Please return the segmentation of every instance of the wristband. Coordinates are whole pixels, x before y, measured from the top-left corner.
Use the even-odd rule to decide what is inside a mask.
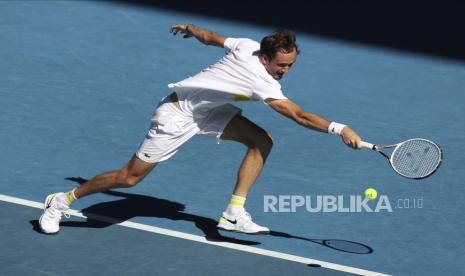
[[[341,135],[342,133],[343,128],[347,126],[346,125],[334,122],[331,122],[331,123],[328,128],[328,133],[331,134],[337,135]]]

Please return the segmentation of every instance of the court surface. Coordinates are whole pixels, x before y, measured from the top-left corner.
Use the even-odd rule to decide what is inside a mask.
[[[214,139],[198,136],[188,142],[171,160],[162,163],[138,187],[99,194],[81,199],[71,207],[77,211],[68,219],[64,219],[59,235],[45,236],[36,231],[42,201],[48,193],[70,190],[86,179],[104,171],[120,168],[131,156],[146,133],[153,108],[169,91],[166,85],[194,74],[222,56],[223,50],[169,35],[168,29],[173,24],[190,22],[227,36],[260,39],[274,28],[185,13],[104,2],[36,1],[0,1],[0,165],[0,213],[3,221],[1,230],[0,273],[6,275],[141,275],[230,275],[240,273],[246,275],[342,275],[346,274],[449,275],[465,274],[463,247],[463,201],[465,172],[463,155],[465,86],[465,64],[460,61],[335,40],[297,32],[301,53],[291,71],[281,82],[285,94],[307,110],[321,114],[332,120],[348,124],[367,141],[380,144],[398,142],[415,136],[438,141],[444,152],[444,162],[438,172],[428,179],[417,181],[405,179],[395,174],[378,154],[368,151],[351,151],[336,137],[310,131],[296,125],[259,102],[238,103],[246,116],[273,134],[275,145],[263,171],[247,200],[246,207],[256,221],[273,229],[271,235],[255,236],[218,232],[214,226],[230,197],[237,169],[246,149],[230,141],[218,145]],[[292,200],[310,198],[313,208],[318,198],[334,198],[345,208],[369,186],[377,189],[380,199],[368,202],[371,212],[365,209],[308,211],[304,206],[292,210],[285,205]],[[269,198],[281,199],[285,204],[279,213],[265,207]],[[382,197],[391,208],[375,211]]]

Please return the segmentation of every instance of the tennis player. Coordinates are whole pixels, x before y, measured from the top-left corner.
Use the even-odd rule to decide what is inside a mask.
[[[269,232],[269,228],[256,224],[244,207],[245,201],[250,189],[261,171],[273,145],[273,139],[266,131],[248,119],[241,115],[241,110],[230,103],[235,101],[254,100],[262,101],[274,110],[302,126],[317,131],[340,135],[345,144],[355,149],[360,148],[361,138],[349,127],[339,123],[329,121],[321,116],[310,112],[305,112],[295,103],[285,96],[278,81],[287,73],[295,62],[299,51],[294,33],[288,30],[282,30],[263,38],[261,43],[245,38],[228,38],[191,24],[180,24],[171,27],[170,32],[174,35],[181,33],[185,38],[194,37],[204,44],[225,48],[225,56],[196,75],[168,85],[172,93],[162,99],[155,109],[147,135],[130,161],[121,169],[100,174],[72,191],[50,194],[45,201],[44,211],[39,221],[41,230],[48,234],[58,233],[62,214],[66,215],[70,204],[82,197],[111,189],[133,187],[152,171],[158,163],[166,160],[173,156],[183,144],[196,134],[213,136],[220,140],[231,140],[241,143],[248,148],[238,172],[237,180],[229,203],[219,220],[217,227],[224,230],[255,234],[264,234]]]

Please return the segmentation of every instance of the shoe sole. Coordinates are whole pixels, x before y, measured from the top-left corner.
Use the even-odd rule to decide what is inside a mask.
[[[230,232],[245,234],[252,235],[266,235],[270,233],[270,231],[262,231],[250,233],[245,232],[237,230],[233,230],[227,229],[221,227],[217,227],[217,229]]]

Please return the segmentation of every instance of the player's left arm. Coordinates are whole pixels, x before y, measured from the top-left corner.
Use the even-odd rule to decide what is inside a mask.
[[[288,99],[272,99],[271,98],[264,100],[269,106],[282,115],[288,118],[305,127],[318,131],[328,133],[328,128],[331,123],[330,121],[320,115],[311,112],[307,112],[301,109],[297,104],[292,101]],[[356,149],[361,148],[360,144],[361,140],[360,136],[354,131],[349,127],[347,126],[343,128],[341,135],[343,142],[348,146]]]
[[[170,32],[175,35],[179,32],[184,35],[184,38],[194,37],[198,40],[204,44],[208,45],[212,45],[220,47],[224,47],[224,43],[227,38],[215,32],[201,28],[192,24],[177,24],[179,25],[174,25],[170,28]]]

